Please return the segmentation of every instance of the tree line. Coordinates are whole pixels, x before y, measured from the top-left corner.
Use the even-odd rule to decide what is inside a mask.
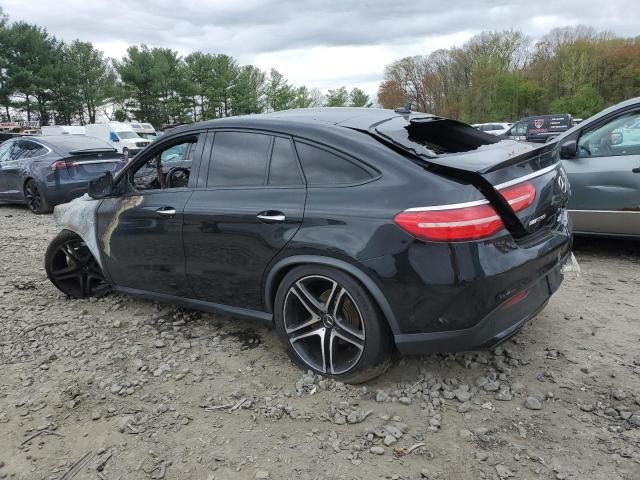
[[[93,123],[102,116],[121,121],[134,119],[151,123],[157,127],[169,124],[204,120],[228,116],[316,106],[372,106],[370,98],[362,89],[341,87],[330,90],[325,94],[316,88],[293,85],[276,69],[266,72],[253,65],[242,65],[231,56],[197,51],[184,56],[169,48],[151,48],[145,45],[131,45],[123,59],[110,59],[90,43],[76,40],[68,44],[49,34],[45,28],[24,22],[9,22],[0,7],[0,116],[5,122],[16,118],[41,121],[41,125]]]
[[[471,122],[514,121],[528,115],[551,113],[569,113],[577,117],[585,118],[612,104],[640,95],[640,38],[620,38],[608,33],[599,33],[590,28],[579,26],[554,29],[534,44],[520,31],[484,32],[475,36],[461,47],[439,50],[430,54],[403,58],[386,66],[384,80],[379,87],[377,98],[381,107],[392,108],[410,101],[414,109]]]

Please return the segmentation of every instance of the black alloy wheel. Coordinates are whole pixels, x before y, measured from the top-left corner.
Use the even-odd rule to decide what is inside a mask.
[[[106,282],[101,268],[84,241],[78,236],[72,232],[66,230],[57,235],[46,250],[45,266],[48,277],[57,288],[65,294],[75,298],[84,298],[101,296],[109,292],[109,286]]]
[[[31,179],[27,181],[24,190],[24,195],[27,205],[32,212],[38,214],[44,213],[48,211],[48,208],[45,200],[35,180]]]
[[[298,267],[285,276],[278,290],[275,315],[276,327],[287,344],[289,353],[298,364],[317,373],[352,383],[363,382],[378,375],[388,368],[392,348],[391,337],[388,333],[386,324],[377,307],[363,287],[346,273],[323,266],[313,267]]]

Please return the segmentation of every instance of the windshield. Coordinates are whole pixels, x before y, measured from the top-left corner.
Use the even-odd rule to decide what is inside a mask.
[[[117,136],[121,139],[131,139],[140,138],[137,134],[137,133],[130,131],[119,131],[121,132],[116,132]]]

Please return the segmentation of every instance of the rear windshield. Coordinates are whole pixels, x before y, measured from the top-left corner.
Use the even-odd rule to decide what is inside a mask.
[[[436,117],[420,117],[414,118],[396,117],[392,119],[374,127],[374,135],[380,136],[397,146],[418,155],[434,157],[440,154],[465,152],[477,149],[482,146],[500,142],[500,138],[481,131],[469,125],[453,120]]]
[[[97,151],[116,151],[111,145],[104,141],[97,138],[91,137],[84,135],[70,135],[67,134],[63,135],[39,136],[33,138],[65,152],[70,152],[86,150]]]

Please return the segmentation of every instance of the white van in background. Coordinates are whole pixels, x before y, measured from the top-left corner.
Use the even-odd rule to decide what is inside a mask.
[[[54,126],[41,126],[41,135],[85,135],[86,131],[84,126],[52,125]]]
[[[87,136],[91,136],[106,141],[115,148],[118,152],[122,153],[126,156],[134,156],[149,144],[149,140],[143,139],[133,130],[129,124],[118,122],[105,122],[103,123],[90,124],[85,126]]]
[[[152,125],[153,124],[133,121],[129,123],[129,124],[136,133],[143,138],[152,141],[156,139],[159,136]]]

